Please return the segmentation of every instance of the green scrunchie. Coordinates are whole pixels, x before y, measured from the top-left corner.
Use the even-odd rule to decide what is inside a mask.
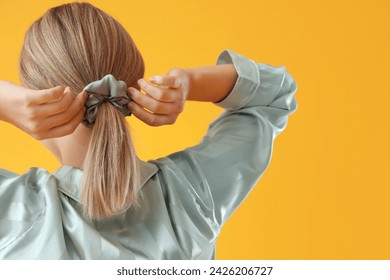
[[[123,81],[117,81],[112,74],[107,74],[109,75],[104,76],[101,80],[95,81],[87,85],[84,89],[88,94],[89,96],[85,103],[86,111],[82,123],[87,127],[92,127],[94,125],[99,107],[103,102],[108,102],[120,111],[125,117],[132,115],[127,106],[131,99],[127,96],[127,84]]]

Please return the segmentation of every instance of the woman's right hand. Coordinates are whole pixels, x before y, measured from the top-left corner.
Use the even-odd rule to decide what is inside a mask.
[[[87,97],[87,93],[78,94],[76,98],[69,87],[58,86],[53,88],[41,90],[32,90],[7,82],[1,82],[0,87],[0,119],[5,121],[19,128],[38,140],[59,137],[67,135],[73,132],[80,123],[83,117],[85,111],[84,104]]]
[[[176,123],[175,122],[180,113],[184,110],[184,106],[188,96],[190,79],[188,72],[186,70],[179,68],[173,68],[165,75],[160,75],[151,77],[150,80],[153,84],[150,83],[143,79],[138,80],[139,90],[133,87],[128,88],[128,95],[132,102],[130,102],[128,106],[130,111],[138,118],[150,126],[159,126]],[[146,94],[141,93],[141,88]]]

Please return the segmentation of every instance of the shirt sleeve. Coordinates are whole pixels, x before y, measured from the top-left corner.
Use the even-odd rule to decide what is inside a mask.
[[[209,210],[212,222],[221,227],[246,197],[264,173],[270,161],[275,137],[286,127],[288,116],[296,110],[297,104],[294,97],[297,87],[291,75],[282,67],[276,67],[256,62],[230,50],[223,50],[217,60],[217,64],[233,64],[238,75],[235,85],[227,97],[220,102],[215,104],[225,109],[219,117],[209,125],[207,133],[198,145],[170,155],[167,157],[175,168],[186,181],[182,186],[189,189],[188,193],[192,193],[193,201],[201,208]]]

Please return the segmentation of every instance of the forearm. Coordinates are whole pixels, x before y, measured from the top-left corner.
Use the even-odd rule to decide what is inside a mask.
[[[233,64],[226,64],[222,65],[218,65],[187,69],[183,69],[189,74],[190,83],[188,96],[187,100],[195,101],[199,101],[218,102],[224,99],[230,93],[234,86],[236,82],[238,76]]]

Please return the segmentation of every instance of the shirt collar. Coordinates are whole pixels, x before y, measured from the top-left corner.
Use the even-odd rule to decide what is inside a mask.
[[[58,179],[58,190],[62,192],[73,199],[79,202],[79,197],[83,174],[83,170],[70,166],[62,166],[52,174]],[[149,162],[145,162],[141,160],[137,156],[137,162],[139,167],[140,173],[140,177],[141,189],[149,179],[158,171],[158,167],[156,165]]]

